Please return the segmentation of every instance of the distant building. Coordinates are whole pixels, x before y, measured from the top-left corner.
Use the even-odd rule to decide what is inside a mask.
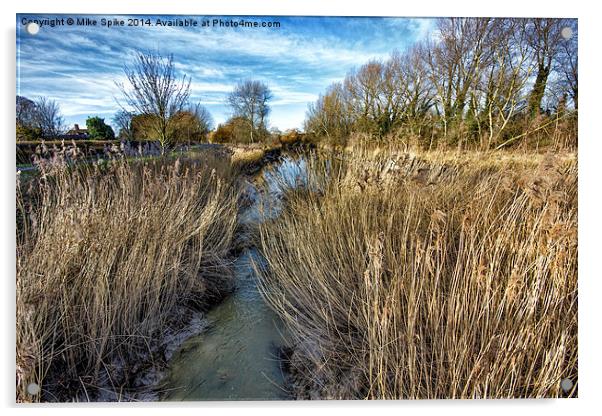
[[[65,135],[67,138],[74,139],[86,139],[89,137],[87,129],[81,129],[78,124],[74,124],[74,128],[69,130]]]

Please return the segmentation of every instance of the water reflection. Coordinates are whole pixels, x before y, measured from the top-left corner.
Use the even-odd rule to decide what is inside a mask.
[[[263,186],[258,187],[250,183],[247,193],[252,201],[252,205],[241,214],[240,222],[244,224],[256,224],[266,220],[276,218],[282,210],[284,202],[283,200],[284,194],[287,190],[302,187],[307,187],[309,182],[308,175],[308,163],[306,157],[285,157],[280,163],[264,171],[260,181]]]

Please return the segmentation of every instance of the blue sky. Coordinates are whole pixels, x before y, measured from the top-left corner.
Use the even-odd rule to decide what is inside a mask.
[[[177,16],[150,16],[152,27],[128,27],[42,26],[38,34],[29,35],[22,24],[23,19],[77,18],[77,15],[33,15],[17,14],[17,94],[31,98],[45,96],[58,102],[67,123],[84,125],[87,116],[101,116],[109,122],[119,107],[120,93],[114,82],[124,80],[123,67],[136,51],[158,51],[162,54],[173,54],[177,70],[190,76],[192,80],[191,100],[207,106],[217,124],[226,120],[230,111],[225,101],[227,95],[238,81],[250,78],[266,81],[273,93],[270,126],[282,129],[302,127],[308,103],[313,101],[334,81],[342,80],[347,72],[373,58],[386,58],[394,49],[403,50],[429,35],[434,23],[431,19],[352,17],[244,17],[246,21],[280,22],[280,28],[260,28],[198,27],[194,28],[158,27],[154,25],[157,18],[171,20]],[[143,16],[79,15],[97,20],[116,17],[125,21],[129,18],[148,18]],[[191,16],[200,23],[205,19],[237,20],[241,17]]]

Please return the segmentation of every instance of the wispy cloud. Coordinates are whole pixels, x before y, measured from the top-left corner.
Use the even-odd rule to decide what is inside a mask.
[[[59,102],[68,122],[83,123],[88,115],[98,115],[110,119],[118,108],[119,90],[115,83],[123,80],[123,68],[135,51],[150,50],[173,54],[177,70],[192,77],[192,99],[207,105],[218,123],[230,115],[225,98],[239,80],[250,78],[260,79],[268,83],[273,92],[271,124],[280,128],[301,127],[307,103],[313,101],[334,80],[342,79],[347,71],[372,59],[384,59],[393,49],[404,50],[432,32],[431,19],[306,17],[252,17],[247,20],[280,22],[280,28],[218,28],[134,27],[115,28],[70,26],[44,27],[37,36],[28,35],[20,24],[23,17],[55,17],[50,15],[17,15],[18,94],[30,97],[47,96]],[[104,16],[88,16],[100,20]],[[203,16],[194,16],[200,22]]]

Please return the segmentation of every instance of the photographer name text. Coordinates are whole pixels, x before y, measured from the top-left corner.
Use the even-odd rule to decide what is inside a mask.
[[[243,18],[204,18],[200,19],[187,17],[185,18],[161,18],[157,17],[149,18],[118,18],[114,17],[108,18],[84,17],[67,17],[47,18],[43,19],[23,17],[20,23],[25,26],[31,23],[35,23],[42,27],[53,27],[70,26],[113,28],[126,27],[179,27],[202,28],[280,28],[280,21],[247,20]]]

